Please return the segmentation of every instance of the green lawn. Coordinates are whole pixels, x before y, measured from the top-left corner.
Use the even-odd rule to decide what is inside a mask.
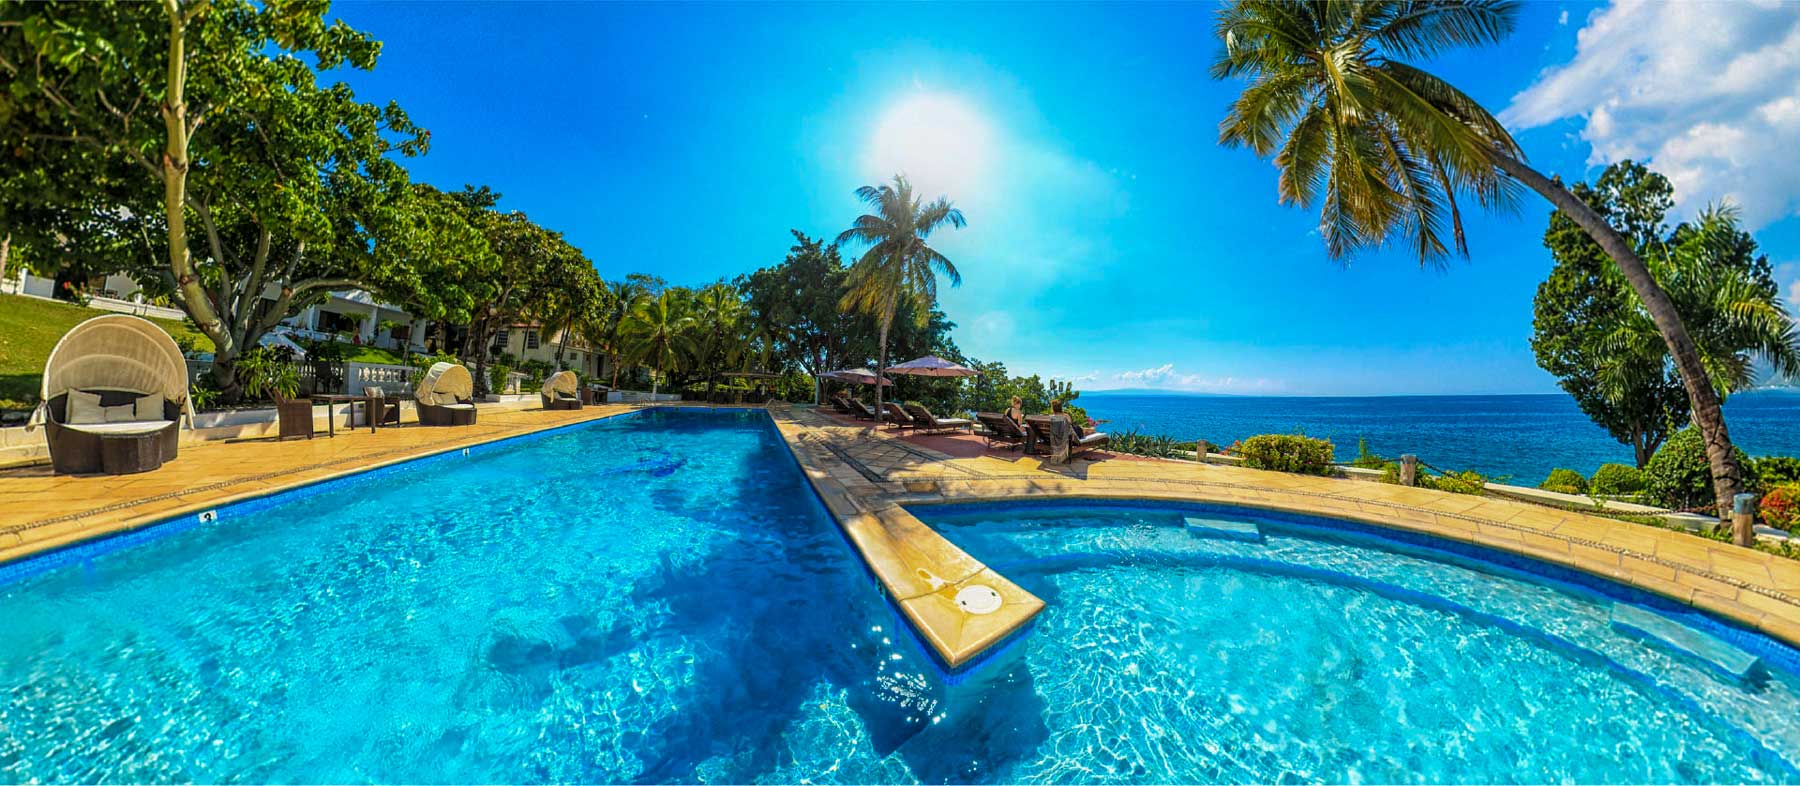
[[[72,327],[85,319],[112,312],[17,295],[0,295],[0,409],[28,409],[36,404],[44,364],[55,343]],[[201,351],[211,351],[213,345],[205,336],[184,326],[179,320],[150,319],[185,343],[190,343]]]

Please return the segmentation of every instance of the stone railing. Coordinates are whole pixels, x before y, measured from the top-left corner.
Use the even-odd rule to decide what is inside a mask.
[[[351,362],[346,364],[345,387],[344,393],[352,395],[362,395],[366,386],[380,387],[390,397],[410,392],[413,388],[412,379],[415,370],[413,366]]]

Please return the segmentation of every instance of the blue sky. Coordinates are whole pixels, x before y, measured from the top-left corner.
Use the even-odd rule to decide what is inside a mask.
[[[340,3],[335,13],[386,42],[378,70],[346,77],[367,100],[396,100],[433,133],[432,152],[411,164],[416,177],[443,187],[487,183],[540,223],[566,233],[609,279],[640,271],[698,285],[778,262],[791,242],[788,229],[833,236],[861,212],[852,189],[905,170],[921,188],[947,194],[968,215],[969,227],[934,237],[965,276],[962,288],[940,292],[964,353],[1021,371],[1077,379],[1084,389],[1146,387],[1228,393],[1317,394],[1555,392],[1554,380],[1534,365],[1528,345],[1532,293],[1552,264],[1539,243],[1549,207],[1528,195],[1516,215],[1470,216],[1471,259],[1428,270],[1401,254],[1365,254],[1344,265],[1328,260],[1316,234],[1317,214],[1276,205],[1273,166],[1217,144],[1217,124],[1239,85],[1211,81],[1205,72],[1215,52],[1211,5],[713,5]],[[1800,57],[1779,57],[1800,30],[1800,4],[1750,9],[1723,25],[1681,18],[1672,5],[1527,3],[1516,34],[1500,47],[1445,56],[1429,66],[1506,117],[1536,166],[1572,178],[1596,175],[1605,161],[1630,155],[1677,169],[1684,210],[1728,194],[1745,205],[1759,238],[1800,303],[1800,229],[1789,152],[1800,142],[1800,88]],[[1727,79],[1734,58],[1775,52],[1749,64],[1757,79]]]

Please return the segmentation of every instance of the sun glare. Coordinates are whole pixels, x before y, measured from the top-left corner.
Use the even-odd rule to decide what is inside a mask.
[[[977,193],[989,175],[993,140],[992,128],[981,114],[960,98],[942,93],[927,93],[908,96],[891,105],[879,116],[864,163],[871,177],[885,178],[897,173],[905,173],[925,198],[947,195],[954,201],[964,201]]]

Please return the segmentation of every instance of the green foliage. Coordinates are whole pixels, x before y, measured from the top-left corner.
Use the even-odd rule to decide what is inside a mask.
[[[1295,3],[1282,0],[1235,0],[1220,9],[1214,29],[1223,46],[1210,71],[1215,79],[1239,79],[1246,84],[1220,126],[1220,142],[1273,160],[1280,173],[1278,192],[1281,203],[1322,207],[1318,230],[1332,258],[1388,245],[1401,246],[1423,263],[1438,263],[1452,251],[1467,256],[1459,206],[1476,203],[1489,207],[1508,203],[1511,185],[1495,164],[1496,155],[1519,156],[1519,148],[1500,123],[1472,98],[1408,62],[1451,48],[1495,43],[1512,30],[1518,9],[1511,3],[1447,3],[1418,8],[1402,3]]]
[[[232,366],[274,323],[337,290],[359,288],[437,319],[465,313],[475,299],[459,285],[462,271],[486,253],[479,236],[442,205],[419,198],[399,160],[425,152],[430,137],[398,105],[365,103],[344,83],[319,79],[342,68],[373,69],[381,44],[332,16],[326,3],[254,3],[247,0],[216,0],[210,4],[107,2],[0,4],[0,58],[9,88],[0,111],[0,138],[22,140],[0,159],[0,221],[35,258],[64,258],[87,273],[127,273],[154,297],[171,297],[214,343],[214,373],[228,401],[240,390]],[[184,46],[185,81],[168,84],[172,43]],[[162,113],[191,133],[171,139]],[[167,221],[170,209],[185,215],[185,235]],[[274,300],[213,294],[279,292]],[[172,106],[164,99],[179,90],[183,101]]]
[[[244,389],[249,395],[260,398],[265,397],[279,401],[292,399],[298,395],[300,382],[298,371],[287,351],[269,347],[258,347],[243,354],[236,365],[235,372]]]
[[[496,362],[487,366],[486,372],[489,385],[488,390],[494,394],[501,394],[507,390],[507,381],[513,371],[511,364],[503,362]]]
[[[1672,509],[1688,510],[1706,507],[1714,502],[1714,491],[1710,466],[1701,432],[1695,428],[1688,428],[1675,432],[1660,448],[1644,469],[1645,491],[1653,501]],[[1748,458],[1738,450],[1739,466],[1748,466]]]
[[[1267,434],[1253,436],[1241,441],[1234,449],[1243,459],[1243,465],[1251,468],[1319,475],[1334,475],[1334,448],[1329,440],[1309,438],[1302,435],[1281,435]]]
[[[1480,495],[1484,493],[1486,484],[1493,479],[1481,473],[1471,470],[1451,472],[1435,476],[1428,476],[1421,472],[1418,480],[1421,487],[1429,488],[1452,493]]]
[[[1588,480],[1575,470],[1563,468],[1557,468],[1552,470],[1544,481],[1539,485],[1539,489],[1569,494],[1586,494],[1588,490]]]
[[[1589,484],[1589,489],[1592,494],[1599,496],[1624,496],[1637,494],[1645,490],[1646,480],[1642,471],[1632,466],[1608,462],[1597,469]]]
[[[208,410],[219,403],[220,393],[209,377],[204,376],[194,381],[190,388],[190,403],[196,412]]]
[[[1145,434],[1135,429],[1127,429],[1111,433],[1108,448],[1112,452],[1145,456],[1155,458],[1192,458],[1195,448],[1195,442],[1183,442],[1169,435],[1155,435]]]
[[[1633,447],[1638,464],[1646,463],[1666,436],[1689,418],[1689,401],[1679,375],[1659,357],[1646,363],[1621,353],[1613,340],[1622,318],[1637,309],[1637,297],[1606,253],[1570,216],[1553,210],[1543,241],[1557,263],[1535,294],[1532,345],[1538,365],[1558,378],[1558,382],[1588,417],[1622,443]],[[1649,255],[1662,241],[1664,217],[1673,203],[1673,187],[1666,178],[1635,162],[1625,161],[1610,165],[1593,184],[1574,182],[1569,190],[1621,230],[1640,255]]]
[[[1770,456],[1753,459],[1747,469],[1762,488],[1771,488],[1785,484],[1800,483],[1800,458],[1783,456]]]
[[[1350,464],[1350,466],[1368,469],[1385,469],[1392,462],[1370,451],[1366,438],[1358,438],[1358,455]]]

